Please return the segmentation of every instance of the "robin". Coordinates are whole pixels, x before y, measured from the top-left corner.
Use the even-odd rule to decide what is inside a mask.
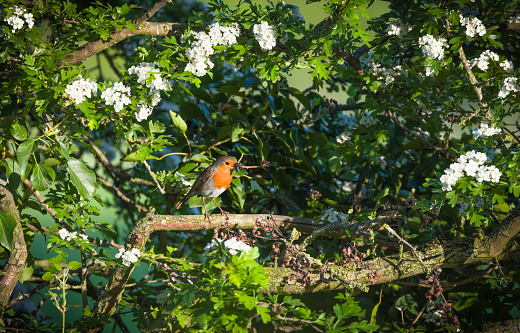
[[[214,198],[217,197],[229,187],[233,178],[233,170],[240,172],[242,167],[233,156],[222,156],[217,158],[213,164],[207,168],[200,174],[187,194],[175,205],[178,210],[190,197],[198,195],[202,198],[205,213],[204,216],[209,220],[209,215],[207,212],[204,199],[207,198],[211,198],[215,203],[222,213],[228,217],[227,213],[217,203]]]

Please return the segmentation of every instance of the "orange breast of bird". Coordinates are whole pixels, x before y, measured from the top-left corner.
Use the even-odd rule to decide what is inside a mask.
[[[215,189],[227,189],[229,186],[233,178],[232,172],[234,172],[229,167],[223,163],[217,169],[217,170],[214,175],[213,180],[213,185]]]

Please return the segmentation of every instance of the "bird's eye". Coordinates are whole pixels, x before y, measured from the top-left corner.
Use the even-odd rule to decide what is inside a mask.
[[[226,165],[229,165],[229,162],[225,162]]]

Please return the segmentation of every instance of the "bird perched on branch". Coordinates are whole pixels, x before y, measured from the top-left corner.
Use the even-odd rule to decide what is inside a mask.
[[[233,178],[233,170],[240,172],[242,167],[233,156],[222,156],[217,158],[214,163],[203,171],[198,177],[189,191],[184,198],[179,201],[176,206],[177,209],[184,205],[189,198],[193,196],[198,196],[202,197],[205,214],[203,215],[209,220],[209,215],[207,212],[204,199],[207,198],[211,198],[215,203],[222,213],[228,217],[227,213],[217,203],[214,198],[217,197],[227,189],[231,183]]]

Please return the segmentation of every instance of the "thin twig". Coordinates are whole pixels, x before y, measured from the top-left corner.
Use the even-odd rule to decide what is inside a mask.
[[[37,293],[42,289],[50,285],[51,281],[45,281],[40,284],[28,292],[24,294],[22,294],[15,298],[11,300],[7,306],[7,308],[11,307],[21,301],[32,296],[33,295]]]
[[[393,114],[390,110],[387,110],[386,112],[390,119],[399,127],[408,133],[424,143],[429,147],[431,148],[436,152],[441,154],[450,159],[454,160],[454,157],[453,157],[446,151],[442,149],[437,147],[431,143],[423,137],[409,129],[400,122]]]
[[[120,197],[123,201],[128,203],[134,206],[138,209],[139,212],[149,212],[149,209],[145,207],[138,204],[131,199],[126,196],[119,188],[109,183],[103,179],[99,177],[97,179],[106,187],[110,189],[115,192],[116,195]]]
[[[45,203],[43,198],[39,192],[32,186],[29,180],[30,179],[26,179],[22,181],[29,189],[32,193],[33,195],[38,201],[43,208],[54,218],[57,213]]]
[[[397,234],[388,224],[384,224],[384,228],[397,238],[403,243],[407,245],[412,251],[416,257],[423,266],[428,271],[426,272],[430,272],[430,268],[424,263],[419,255],[413,246]]]
[[[418,320],[422,315],[427,306],[430,301],[429,299],[428,299],[423,306],[419,313],[417,314],[416,318],[412,321],[410,325],[408,326],[407,331],[407,333]]]
[[[60,15],[49,10],[36,4],[36,3],[31,1],[21,0],[24,3],[32,5],[36,7],[41,10],[43,10],[55,16],[63,19],[63,22],[74,24],[77,24],[78,22],[74,20],[71,20],[65,19]]]
[[[151,169],[147,161],[145,161],[143,162],[149,173],[157,186],[158,190],[159,188],[160,193],[164,195],[165,193],[164,189],[161,187],[154,173]]]

